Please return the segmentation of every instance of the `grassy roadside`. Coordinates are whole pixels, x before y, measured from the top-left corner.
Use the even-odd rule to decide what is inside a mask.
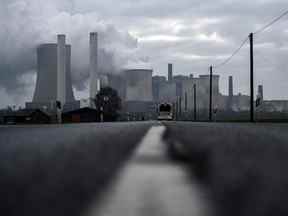
[[[6,129],[0,131],[0,202],[1,214],[6,215],[29,215],[34,216],[69,215],[80,215],[83,210],[93,201],[100,199],[102,193],[132,153],[140,139],[146,132],[150,126],[137,124],[132,125],[126,124],[120,124],[112,127],[107,124],[100,126],[90,125],[58,127],[40,128],[24,128]]]
[[[287,127],[284,125],[279,126],[259,125],[216,124],[166,123],[167,129],[164,139],[172,146],[172,156],[177,159],[184,159],[189,171],[193,177],[197,177],[200,183],[206,186],[211,194],[211,198],[215,205],[215,215],[234,215],[238,216],[254,215],[252,216],[288,215],[288,208],[286,204],[288,200],[288,174],[286,173],[288,161],[288,140]]]

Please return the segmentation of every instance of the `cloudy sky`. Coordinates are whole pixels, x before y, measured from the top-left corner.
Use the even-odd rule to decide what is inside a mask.
[[[288,0],[220,0],[216,1],[208,0],[179,0],[175,1],[159,0],[60,0],[1,0],[0,5],[0,107],[4,107],[8,104],[22,105],[26,101],[32,100],[36,76],[36,47],[41,43],[54,42],[58,33],[67,34],[67,40],[72,46],[72,74],[75,92],[78,97],[84,97],[88,95],[86,85],[88,77],[88,35],[90,31],[98,31],[100,35],[100,40],[102,52],[101,63],[101,70],[115,72],[128,65],[138,65],[154,68],[154,74],[161,75],[166,75],[168,62],[172,62],[174,66],[174,73],[187,75],[192,73],[196,76],[207,73],[209,65],[217,64],[224,60],[237,48],[249,33],[255,31],[288,9]],[[255,84],[264,84],[264,97],[268,99],[288,99],[288,16],[261,34],[255,36]],[[226,65],[214,71],[221,76],[221,91],[225,94],[229,75],[234,75],[235,92],[249,93],[249,58],[248,44]]]

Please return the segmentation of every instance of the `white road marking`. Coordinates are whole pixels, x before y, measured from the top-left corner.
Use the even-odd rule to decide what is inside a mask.
[[[203,197],[204,194],[199,191],[199,185],[188,180],[187,175],[181,167],[181,166],[173,163],[166,158],[165,151],[165,146],[161,138],[165,130],[164,126],[159,126],[151,128],[143,139],[136,152],[135,156],[128,162],[127,167],[123,170],[122,174],[104,201],[103,205],[95,207],[89,212],[88,216],[170,216],[197,216],[208,215],[208,209],[205,204],[206,202]],[[147,163],[139,158],[147,158],[147,161],[155,159],[154,163]],[[163,161],[159,163],[156,161]]]

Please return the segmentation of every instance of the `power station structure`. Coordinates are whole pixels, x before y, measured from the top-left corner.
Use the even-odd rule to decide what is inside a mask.
[[[126,87],[126,96],[125,101],[129,102],[134,101],[151,102],[153,101],[152,88],[152,75],[153,71],[148,69],[130,69],[132,70],[127,70],[123,73],[125,73]]]
[[[37,79],[36,86],[32,103],[26,103],[26,108],[33,109],[46,109],[51,110],[55,109],[56,101],[60,101],[62,105],[71,103],[75,103],[75,100],[72,87],[71,74],[71,45],[67,45],[65,41],[65,35],[57,35],[58,43],[42,44],[38,46],[37,51]]]
[[[124,94],[124,98],[122,98],[123,104],[123,109],[122,111],[124,115],[127,115],[125,119],[132,120],[145,120],[155,118],[156,110],[154,105],[152,89],[152,79],[153,69],[127,69],[122,72],[124,77],[123,81],[124,89],[125,89]]]
[[[227,109],[230,111],[232,111],[233,105],[233,95],[234,97],[233,88],[233,77],[231,76],[229,76],[228,91],[228,96],[227,105]]]
[[[54,112],[56,109],[56,101],[61,102],[62,108],[65,111],[69,111],[81,108],[81,101],[76,101],[73,92],[71,74],[71,45],[67,45],[65,35],[57,35],[57,43],[42,44],[37,47],[37,80],[33,100],[34,101],[26,103],[26,108],[31,109],[39,109]],[[98,35],[95,31],[90,34],[90,49],[89,53],[90,57],[89,65],[90,81],[89,101],[88,106],[95,108],[94,102],[93,101],[97,93],[100,89],[100,77],[98,67]]]
[[[201,75],[195,78],[192,73],[188,76],[179,75],[173,76],[173,64],[169,63],[167,76],[153,76],[153,70],[149,68],[137,68],[122,69],[120,73],[116,74],[103,74],[100,69],[99,54],[99,40],[97,32],[91,32],[89,36],[89,72],[90,76],[89,93],[88,99],[85,100],[85,107],[96,108],[94,102],[95,96],[103,86],[109,86],[115,89],[122,100],[122,115],[127,115],[127,118],[133,120],[153,119],[157,113],[158,104],[164,102],[176,105],[185,112],[192,112],[195,108],[200,111],[209,109],[210,75]],[[76,100],[73,93],[71,74],[71,45],[67,44],[65,35],[57,35],[57,43],[40,44],[37,48],[37,81],[32,102],[26,103],[26,108],[31,109],[39,109],[54,112],[56,109],[56,101],[60,101],[64,112],[80,109],[84,104]],[[213,109],[223,110],[233,112],[249,111],[249,96],[240,94],[235,95],[233,91],[233,77],[230,76],[228,82],[228,95],[224,95],[220,92],[219,85],[220,75],[213,75],[212,96],[213,94]],[[263,86],[259,86],[258,95],[262,102],[261,110],[284,110],[288,109],[288,104],[281,101],[264,101],[263,96]],[[197,100],[193,99],[197,96]]]
[[[100,91],[100,77],[98,67],[98,35],[96,32],[92,32],[91,34],[90,32],[90,64],[89,68],[90,76],[90,98],[92,101],[95,97],[98,91]]]
[[[57,43],[42,44],[37,47],[37,80],[33,100],[34,101],[26,103],[26,108],[31,109],[39,109],[52,112],[55,112],[57,101],[61,103],[62,111],[71,111],[81,108],[83,104],[81,101],[76,101],[74,97],[71,78],[71,45],[67,45],[65,35],[57,35]],[[152,85],[152,75],[153,71],[150,69],[125,69],[119,74],[102,74],[99,69],[99,51],[98,36],[97,32],[91,32],[89,40],[89,72],[90,76],[89,93],[89,98],[85,100],[85,107],[96,108],[94,101],[96,95],[100,90],[102,86],[110,86],[118,91],[119,95],[122,99],[124,107],[135,106],[140,108],[144,112],[148,111],[142,107],[150,107],[153,102]],[[129,106],[125,106],[127,103]]]

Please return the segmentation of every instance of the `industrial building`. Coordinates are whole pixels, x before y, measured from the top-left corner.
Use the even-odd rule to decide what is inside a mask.
[[[73,112],[85,107],[90,109],[88,114],[91,113],[91,109],[96,109],[94,102],[95,96],[103,86],[109,86],[116,90],[122,101],[122,110],[121,114],[127,119],[142,120],[155,119],[157,115],[157,108],[160,103],[173,103],[177,108],[176,112],[192,113],[196,107],[198,113],[203,112],[206,117],[209,108],[210,80],[210,75],[201,75],[195,78],[192,73],[188,76],[178,75],[173,75],[173,64],[169,63],[167,77],[163,76],[153,76],[153,69],[146,69],[132,68],[123,70],[117,74],[103,74],[99,69],[98,34],[95,32],[90,33],[89,48],[89,72],[90,76],[89,97],[83,104],[83,99],[76,101],[73,93],[71,77],[71,45],[66,44],[66,39],[65,35],[57,35],[57,43],[43,44],[39,45],[37,49],[37,81],[32,102],[26,103],[26,108],[31,109],[39,109],[45,112],[55,114],[56,108],[56,101],[60,101],[62,106],[63,113],[75,114]],[[233,85],[233,78],[231,75],[228,80],[228,95],[224,95],[220,92],[219,85],[220,75],[212,75],[212,109],[221,112],[248,112],[250,109],[250,96],[240,94],[234,94]],[[257,99],[262,103],[257,107],[256,112],[283,112],[288,110],[288,101],[265,101],[263,95],[263,86],[259,86]],[[80,114],[85,117],[85,109],[82,109]]]
[[[124,77],[125,93],[125,97],[123,103],[123,109],[122,111],[124,115],[126,115],[127,119],[140,120],[145,120],[155,118],[155,109],[153,100],[152,85],[152,75],[153,71],[150,69],[130,69],[123,72]]]
[[[194,85],[196,85],[197,108],[199,110],[201,110],[208,109],[209,105],[210,82],[210,76],[208,75],[202,75],[197,78],[190,78],[182,82],[182,106],[186,110],[190,110],[194,109]],[[219,89],[219,76],[217,75],[213,75],[212,80],[212,94],[215,101],[219,101],[220,94]]]
[[[90,59],[89,64],[90,64],[89,68],[90,74],[90,99],[94,99],[97,93],[100,89],[100,77],[98,69],[98,35],[96,32],[92,32],[91,34],[90,32],[90,47],[89,45],[90,53],[89,51]]]
[[[26,108],[33,109],[39,109],[55,113],[56,109],[56,101],[60,101],[63,112],[67,112],[79,109],[83,103],[80,101],[76,101],[74,97],[71,78],[71,45],[67,45],[65,35],[57,35],[57,43],[43,44],[39,45],[37,49],[37,80],[33,100],[34,101],[26,103]],[[90,61],[89,65],[90,77],[90,83],[89,99],[89,103],[84,106],[94,107],[94,103],[93,100],[100,89],[100,77],[98,69],[98,35],[95,31],[90,34]]]
[[[196,106],[197,112],[202,113],[207,117],[207,110],[209,109],[210,83],[210,75],[201,75],[198,77],[194,77],[192,73],[188,76],[179,75],[173,76],[173,65],[168,63],[168,80],[163,76],[157,76],[153,77],[152,85],[153,93],[153,97],[156,104],[166,102],[173,103],[178,106],[178,109],[184,114],[190,113],[194,111],[194,102],[196,101]],[[220,92],[219,83],[220,75],[212,75],[212,96],[213,110],[238,112],[245,111],[249,111],[250,107],[250,97],[245,95],[240,94],[236,95],[233,94],[233,78],[229,77],[228,85],[229,91],[229,95],[224,95]],[[194,92],[194,84],[195,88],[196,92]],[[196,99],[193,99],[196,94]]]
[[[152,89],[153,99],[154,101],[158,101],[159,100],[160,88],[161,83],[165,83],[167,80],[165,76],[153,76],[152,79]]]
[[[193,75],[188,76],[178,75],[173,77],[172,65],[168,63],[168,77],[170,77],[167,81],[165,77],[157,76],[153,77],[153,97],[155,102],[159,103],[166,102],[171,102],[169,103],[175,102],[180,98],[185,99],[183,98],[192,98],[194,94],[192,89],[195,83],[197,87],[197,94],[199,98],[199,108],[201,109],[207,106],[209,93],[210,75],[202,75],[198,78],[194,78]],[[213,79],[213,95],[218,96],[219,94],[219,76],[214,74]],[[193,107],[192,101],[194,100],[189,100],[188,105],[188,109]],[[182,101],[184,104],[184,100]]]
[[[159,92],[158,101],[161,102],[167,102],[172,103],[176,101],[177,97],[177,87],[176,83],[172,82],[164,82],[159,84]]]
[[[61,102],[61,108],[64,113],[70,112],[83,108],[82,100],[76,101],[73,92],[71,78],[71,45],[66,45],[66,39],[65,35],[57,35],[57,43],[45,44],[40,45],[37,49],[37,81],[33,99],[33,101],[26,103],[26,108],[33,109],[40,109],[55,115],[56,111],[56,101]],[[89,96],[88,103],[86,102],[84,107],[96,108],[94,102],[95,96],[103,86],[109,86],[113,88],[117,91],[123,102],[123,112],[127,113],[140,113],[155,112],[153,103],[152,82],[152,75],[153,71],[150,69],[135,69],[133,68],[124,70],[119,74],[104,74],[100,73],[98,65],[99,61],[98,50],[98,34],[95,32],[90,33],[89,48],[89,71],[90,77]]]
[[[26,104],[26,108],[34,109],[55,110],[56,101],[60,101],[64,105],[66,104],[70,106],[75,102],[72,86],[71,75],[71,45],[66,45],[65,40],[65,35],[58,35],[58,44],[44,44],[40,45],[37,49],[37,79],[36,86],[32,102]]]
[[[0,120],[1,118],[0,124],[46,124],[50,123],[51,120],[49,115],[46,113],[38,109],[25,109],[21,110],[13,111],[3,113],[5,112],[0,113]]]
[[[72,111],[66,112],[62,114],[62,119],[64,123],[82,123],[95,122],[100,121],[98,117],[99,115],[98,111],[92,108],[86,107],[85,108],[77,109],[76,109]]]
[[[125,101],[134,101],[151,102],[153,101],[152,88],[152,70],[144,69],[130,69],[132,70],[128,70],[124,71],[125,75],[126,87],[126,96]]]

